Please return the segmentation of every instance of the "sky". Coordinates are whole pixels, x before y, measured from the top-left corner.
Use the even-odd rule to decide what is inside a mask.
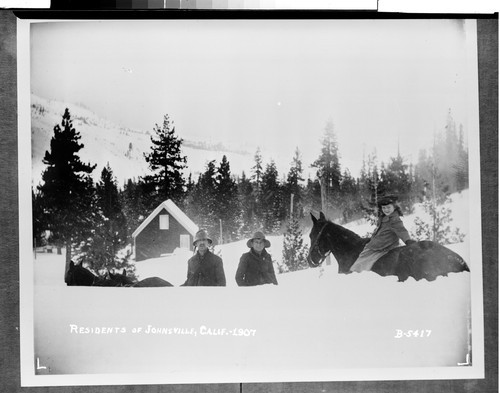
[[[400,152],[408,161],[416,160],[419,149],[430,147],[436,131],[444,128],[449,110],[456,121],[467,129],[469,83],[472,75],[467,66],[466,40],[474,38],[460,20],[206,20],[49,22],[31,25],[31,92],[42,97],[83,105],[105,118],[134,129],[151,130],[168,114],[176,127],[176,132],[185,139],[224,143],[254,152],[260,146],[265,163],[272,159],[291,162],[296,148],[300,150],[304,166],[310,166],[320,153],[321,141],[327,122],[333,122],[343,168],[358,176],[363,157],[376,151],[379,160],[386,161]]]

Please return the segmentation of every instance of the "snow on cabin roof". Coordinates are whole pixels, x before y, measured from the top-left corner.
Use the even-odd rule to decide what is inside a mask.
[[[132,236],[134,239],[160,212],[164,209],[174,217],[191,235],[195,235],[199,228],[172,200],[168,199],[160,204],[141,224],[133,233]]]

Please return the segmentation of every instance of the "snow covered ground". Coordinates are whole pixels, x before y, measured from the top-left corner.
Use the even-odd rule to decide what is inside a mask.
[[[178,287],[185,281],[189,252],[178,250],[171,256],[136,262],[138,277],[160,276],[174,284],[174,288],[125,288],[67,287],[64,282],[64,258],[55,254],[37,254],[33,263],[34,355],[45,368],[36,369],[36,375],[85,375],[86,380],[99,374],[161,375],[159,382],[193,382],[193,369],[200,381],[332,380],[345,378],[346,370],[364,371],[374,368],[385,370],[415,368],[423,372],[434,367],[453,370],[466,363],[472,351],[471,330],[471,276],[477,273],[477,260],[469,257],[467,242],[449,246],[464,257],[471,267],[471,273],[450,274],[433,282],[409,280],[400,284],[395,277],[382,277],[370,272],[347,275],[337,275],[337,264],[277,275],[279,285],[244,288],[236,287],[234,277],[240,255],[248,250],[244,240],[215,248],[223,259],[228,286],[224,288],[196,288]],[[282,236],[273,236],[269,251],[276,260],[281,257]],[[356,230],[363,234],[366,228],[357,226]],[[373,379],[385,375],[382,370]]]

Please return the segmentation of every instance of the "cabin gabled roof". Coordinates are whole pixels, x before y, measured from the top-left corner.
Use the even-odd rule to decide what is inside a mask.
[[[194,237],[199,228],[172,200],[168,199],[160,204],[141,224],[133,233],[132,236],[133,238],[137,237],[148,224],[164,209],[174,218]]]

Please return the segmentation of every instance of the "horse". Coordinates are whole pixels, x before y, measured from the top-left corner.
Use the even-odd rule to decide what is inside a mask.
[[[65,275],[65,281],[68,286],[105,286],[114,287],[121,286],[120,282],[109,277],[109,275],[106,277],[100,277],[96,275],[89,270],[85,268],[79,264],[75,264],[72,260],[70,263],[69,268]]]
[[[121,283],[121,286],[132,287],[173,287],[173,285],[167,281],[158,277],[152,277],[146,278],[138,282],[133,280],[129,277],[127,277],[125,268],[121,274],[117,274],[109,273],[111,279],[115,280]]]
[[[432,282],[439,276],[446,276],[450,273],[471,272],[462,257],[445,247],[433,241],[424,240],[405,246],[394,248],[375,262],[370,270],[382,276],[397,276],[399,282],[405,282],[410,276],[417,280],[425,279]],[[326,219],[321,211],[319,220],[311,213],[313,225],[309,236],[311,243],[307,259],[310,266],[315,267],[319,266],[331,251],[337,261],[339,268],[338,272],[344,274],[352,273],[350,269],[369,240],[369,238],[362,238],[353,232]]]

